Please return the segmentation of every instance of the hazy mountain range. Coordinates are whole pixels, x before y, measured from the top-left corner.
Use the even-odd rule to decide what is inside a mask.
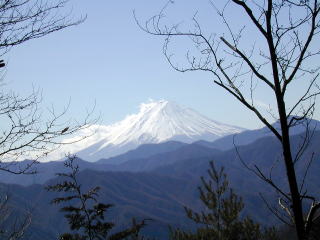
[[[148,157],[137,160],[134,156],[137,152],[132,155],[133,159],[128,159],[127,164],[133,161],[146,162],[140,166],[149,165],[145,167],[132,169],[132,173],[119,167],[129,168],[127,165],[113,165],[112,173],[108,171],[112,166],[99,163],[90,163],[83,161],[78,162],[82,170],[79,179],[84,188],[96,186],[101,186],[100,200],[109,203],[113,203],[117,206],[109,213],[108,217],[123,226],[129,222],[129,218],[134,216],[140,218],[152,218],[153,220],[145,230],[146,234],[166,239],[167,225],[179,226],[190,229],[194,225],[186,219],[183,209],[184,205],[197,209],[201,209],[197,190],[200,176],[205,176],[209,161],[213,160],[217,166],[224,166],[228,175],[231,184],[239,195],[243,196],[246,206],[245,211],[257,220],[263,224],[279,223],[275,217],[271,214],[261,200],[260,193],[272,204],[276,205],[277,201],[276,193],[270,187],[242,165],[238,155],[250,166],[256,165],[267,174],[272,170],[274,180],[281,186],[286,187],[285,176],[279,173],[283,173],[283,165],[281,161],[281,148],[278,140],[270,136],[261,138],[250,144],[238,147],[238,152],[234,149],[222,151],[194,144],[184,145],[171,152],[157,153]],[[51,162],[38,165],[39,174],[33,178],[33,181],[43,184],[25,186],[2,184],[0,188],[2,193],[10,194],[10,204],[22,208],[33,209],[33,215],[34,221],[28,233],[34,240],[49,236],[45,239],[54,239],[57,234],[69,229],[57,206],[48,204],[55,195],[45,191],[44,186],[59,180],[52,173],[65,171],[61,162]],[[304,153],[303,157],[297,164],[297,172],[300,183],[310,157],[314,154],[314,161],[306,179],[308,194],[319,196],[320,175],[318,175],[320,151],[318,144],[320,140],[320,132],[315,132],[312,141]],[[15,183],[19,179],[25,183],[32,184],[32,177],[28,176],[18,176],[10,180]],[[292,138],[294,150],[301,143],[302,135],[297,135]],[[190,157],[184,155],[185,151],[194,152]],[[172,159],[160,165],[159,161],[168,158]]]
[[[176,134],[161,133],[161,128],[155,128],[154,138],[148,138],[147,145],[137,141],[137,147],[118,155],[110,157],[102,154],[109,149],[106,145],[89,160],[99,160],[94,162],[87,162],[85,156],[77,161],[82,171],[79,176],[79,180],[84,188],[96,186],[101,186],[100,202],[116,204],[114,209],[106,216],[122,227],[129,223],[131,217],[154,219],[148,225],[144,231],[147,235],[156,237],[160,239],[167,239],[168,225],[191,229],[195,226],[186,217],[183,209],[185,205],[196,210],[201,208],[197,187],[200,183],[200,176],[206,176],[209,165],[209,161],[213,161],[217,167],[224,166],[228,175],[230,183],[237,193],[243,197],[245,204],[245,213],[249,213],[256,220],[265,225],[279,224],[261,200],[260,193],[273,205],[277,205],[277,195],[268,185],[257,177],[249,168],[257,166],[263,172],[271,176],[278,185],[286,189],[286,178],[282,159],[280,142],[270,134],[267,128],[247,131],[238,128],[216,123],[206,118],[197,117],[199,124],[190,120],[196,118],[192,110],[182,110],[174,104],[162,101],[142,107],[144,113],[140,116],[156,116],[152,121],[148,119],[142,120],[135,115],[130,120],[139,119],[141,129],[146,132],[148,128],[142,126],[151,126],[154,121],[160,123],[165,130],[169,125]],[[68,226],[57,206],[48,204],[56,195],[45,191],[43,187],[59,180],[54,173],[66,171],[62,161],[54,161],[39,164],[35,166],[38,174],[30,176],[24,175],[14,175],[2,172],[0,176],[0,188],[1,196],[6,194],[10,196],[10,204],[13,210],[13,214],[17,216],[27,209],[32,210],[33,222],[27,232],[26,239],[57,239],[57,235],[68,230]],[[319,144],[320,140],[319,121],[311,120],[306,124],[297,125],[292,130],[293,135],[291,139],[293,154],[297,152],[305,139],[306,126],[309,126],[310,140],[303,152],[301,159],[296,163],[297,175],[300,184],[303,180],[310,159],[314,159],[307,174],[305,189],[311,195],[320,197],[320,176],[318,172],[320,168],[320,151]],[[122,132],[130,136],[139,136],[139,127],[128,127]],[[98,149],[94,142],[81,152],[89,154],[94,149]],[[121,140],[124,135],[119,134],[119,146],[125,145],[132,140]],[[102,130],[99,146],[103,146],[102,141],[108,141]],[[184,136],[185,142],[176,141],[174,136]],[[20,167],[30,162],[27,160],[16,165]],[[188,114],[194,117],[182,118]],[[211,138],[200,138],[205,135]],[[229,130],[232,135],[226,135]],[[278,122],[273,124],[277,128]]]

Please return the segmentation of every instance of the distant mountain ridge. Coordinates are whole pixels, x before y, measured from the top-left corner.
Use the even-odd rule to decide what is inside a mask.
[[[135,172],[122,171],[116,172],[104,172],[105,165],[97,163],[90,163],[82,161],[78,162],[82,171],[79,176],[84,187],[101,186],[101,194],[99,198],[102,202],[113,203],[117,206],[108,216],[116,222],[121,223],[127,223],[130,217],[147,218],[153,219],[145,229],[149,237],[156,237],[160,240],[167,239],[168,224],[179,224],[182,228],[190,230],[192,226],[187,220],[182,206],[188,206],[195,210],[200,209],[199,196],[197,189],[200,183],[200,176],[207,176],[208,163],[213,160],[217,167],[224,166],[231,185],[239,195],[243,197],[245,204],[244,211],[264,225],[279,224],[277,220],[263,203],[259,195],[260,193],[271,203],[277,203],[278,197],[270,186],[261,180],[249,170],[245,168],[239,159],[238,152],[249,166],[257,165],[261,170],[267,174],[272,170],[273,178],[277,185],[286,188],[286,179],[283,175],[283,162],[278,160],[281,155],[281,146],[279,140],[271,136],[261,138],[253,143],[243,146],[239,146],[238,151],[234,149],[223,151],[219,151],[201,146],[195,143],[182,146],[171,153],[171,157],[176,156],[173,162],[168,161],[165,165],[149,166],[151,160],[155,165],[160,158],[166,161],[170,158],[170,152],[162,152],[141,160],[146,161],[140,165],[147,167]],[[58,210],[58,206],[48,204],[55,194],[45,191],[41,185],[33,185],[26,187],[15,185],[0,184],[0,190],[3,194],[10,190],[11,203],[18,208],[22,206],[29,206],[34,208],[34,220],[28,232],[28,239],[56,239],[57,234],[67,230],[67,225],[62,215]],[[318,146],[320,139],[320,131],[316,131],[302,158],[296,165],[298,181],[301,183],[311,155],[315,158],[306,179],[308,194],[319,197],[319,190],[320,176],[318,172],[320,165],[320,150]],[[40,164],[52,172],[65,172],[61,162],[53,162]],[[297,150],[303,140],[303,133],[291,137],[293,153]],[[41,183],[46,185],[58,180],[52,179],[48,181],[43,179]],[[128,164],[136,161],[131,159],[123,164]],[[201,148],[204,154],[196,154]],[[183,153],[189,154],[191,157],[183,157]],[[193,156],[185,151],[195,152]],[[137,151],[133,156],[140,156]]]
[[[203,146],[214,148],[224,151],[225,150],[231,149],[235,146],[241,146],[250,144],[261,138],[270,136],[274,136],[272,132],[266,127],[261,128],[253,130],[246,130],[240,133],[233,134],[217,139],[212,142],[204,141],[198,141],[197,143]],[[299,124],[290,128],[290,135],[292,136],[300,134],[308,130],[309,132],[320,131],[320,123],[318,120],[310,119],[306,119]],[[279,121],[275,121],[272,125],[275,129],[280,130],[280,126]]]
[[[186,146],[189,144],[175,141],[167,141],[169,142],[165,142],[156,144],[145,144],[141,145],[135,149],[119,155],[117,156],[106,159],[101,159],[96,162],[99,164],[109,164],[118,165],[124,163],[133,159],[148,158],[155,155],[174,151],[184,146]]]
[[[200,140],[212,141],[224,136],[241,132],[245,129],[221,123],[212,120],[204,116],[189,108],[182,107],[172,102],[162,100],[160,101],[152,101],[148,103],[141,104],[139,113],[127,116],[124,120],[108,126],[95,125],[81,132],[82,135],[90,135],[90,133],[95,132],[94,135],[80,142],[61,149],[54,155],[50,157],[54,160],[63,158],[66,152],[74,153],[81,158],[91,162],[116,156],[124,153],[130,150],[134,149],[143,144],[158,143],[169,141],[177,141],[185,143],[191,143]],[[77,139],[76,136],[73,140]]]
[[[233,149],[233,136],[227,136],[217,140],[222,143],[222,145],[216,144],[216,141],[213,142],[200,141],[190,144],[172,141],[156,144],[144,144],[135,149],[108,159],[101,159],[98,161],[93,163],[81,160],[79,163],[81,169],[88,169],[106,171],[146,172],[188,160],[192,161],[196,161],[201,158],[215,159],[220,158],[225,158],[225,152]],[[28,185],[36,183],[42,184],[54,176],[54,173],[61,171],[63,168],[63,161],[53,161],[39,164],[35,166],[38,172],[39,173],[33,176],[19,175],[14,175],[4,172],[0,176],[0,182],[7,183],[13,183],[23,185]],[[240,139],[245,141],[236,141],[236,145],[238,148],[243,146],[250,145],[260,142],[259,139],[269,138],[273,141],[279,142],[264,128],[256,130],[244,131],[236,136],[236,140]],[[17,168],[29,163],[27,160],[17,165]],[[319,121],[313,120],[314,126],[320,126]],[[253,136],[250,143],[247,142],[248,138],[246,138],[251,135]],[[295,128],[293,131],[296,133],[303,129]],[[298,135],[291,136],[294,140]],[[319,134],[319,131],[315,131],[316,135]],[[237,159],[236,155],[233,159]],[[300,132],[301,136],[299,138],[303,137]],[[230,164],[228,161],[226,164]]]

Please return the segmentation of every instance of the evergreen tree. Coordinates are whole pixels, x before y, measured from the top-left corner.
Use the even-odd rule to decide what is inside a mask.
[[[59,240],[103,240],[101,239],[115,240],[126,239],[130,237],[133,239],[139,239],[139,232],[145,225],[145,219],[141,222],[137,223],[134,219],[131,227],[120,232],[110,234],[111,229],[116,225],[114,223],[105,221],[105,212],[114,205],[110,204],[99,203],[97,199],[100,188],[96,187],[84,192],[81,185],[78,180],[79,166],[75,164],[76,156],[69,156],[67,161],[63,164],[72,171],[68,173],[57,173],[57,175],[64,178],[64,181],[53,185],[48,186],[45,188],[49,191],[62,192],[66,193],[63,197],[59,197],[52,200],[53,204],[69,203],[62,207],[61,211],[66,213],[65,217],[68,221],[72,233],[65,233],[59,236]]]
[[[229,187],[228,181],[223,167],[218,171],[212,162],[210,162],[210,169],[208,170],[209,180],[207,180],[203,177],[201,177],[202,186],[199,189],[201,202],[205,205],[206,210],[199,213],[187,207],[185,209],[188,218],[201,226],[194,232],[187,232],[180,229],[171,229],[171,239],[178,240],[249,240],[274,240],[278,239],[274,228],[262,230],[260,225],[252,220],[250,217],[241,218],[240,214],[244,206],[242,199],[234,193],[233,189]]]

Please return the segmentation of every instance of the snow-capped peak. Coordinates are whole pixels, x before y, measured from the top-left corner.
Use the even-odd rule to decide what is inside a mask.
[[[164,100],[159,101],[150,101],[147,103],[141,103],[139,113],[127,116],[124,120],[108,126],[98,125],[91,126],[90,128],[80,134],[90,135],[88,131],[93,131],[97,133],[85,140],[70,146],[67,152],[75,153],[84,160],[93,161],[114,156],[135,148],[141,144],[152,143],[158,143],[173,140],[189,143],[199,140],[205,140],[212,141],[220,137],[231,134],[240,132],[244,129],[219,123],[204,116],[189,108],[181,107],[175,103]]]

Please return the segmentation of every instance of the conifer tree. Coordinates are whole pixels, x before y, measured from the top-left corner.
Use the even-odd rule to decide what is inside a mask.
[[[79,166],[75,164],[76,158],[75,156],[69,156],[67,161],[64,163],[65,167],[71,170],[69,173],[57,173],[56,175],[65,178],[62,182],[52,185],[46,187],[47,191],[64,192],[64,196],[53,199],[51,203],[56,204],[67,203],[61,209],[61,211],[66,213],[65,217],[68,221],[72,233],[65,233],[59,236],[59,240],[103,240],[101,239],[115,240],[126,239],[130,237],[134,239],[139,239],[139,232],[145,225],[145,220],[138,223],[133,219],[131,227],[120,232],[110,234],[111,229],[116,225],[112,222],[105,221],[105,212],[114,205],[110,204],[99,203],[97,199],[99,193],[100,187],[95,187],[85,192],[83,190],[81,185],[78,180]]]
[[[171,239],[176,240],[247,240],[277,240],[276,231],[272,228],[262,230],[260,225],[254,221],[249,217],[241,218],[240,215],[244,207],[242,199],[229,186],[228,180],[223,167],[218,171],[212,162],[210,162],[210,169],[208,170],[209,180],[207,180],[203,177],[201,177],[202,186],[199,189],[201,202],[205,205],[206,210],[199,213],[187,207],[185,209],[188,218],[201,226],[194,232],[187,232],[180,229],[171,230]]]

